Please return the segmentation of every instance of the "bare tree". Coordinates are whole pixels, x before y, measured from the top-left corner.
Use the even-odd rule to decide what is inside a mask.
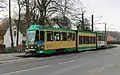
[[[39,24],[41,25],[45,25],[47,22],[49,25],[49,20],[53,14],[54,14],[58,11],[59,7],[58,8],[59,4],[55,1],[57,0],[37,0],[37,7],[39,11],[38,10],[39,16],[38,14],[39,20]]]
[[[75,22],[74,26],[75,24],[78,30],[80,29],[83,30],[83,31],[88,29],[89,31],[89,28],[90,24],[88,19],[86,18],[85,17],[86,8],[83,3],[83,2],[80,1],[82,0],[75,0],[76,4],[76,5],[80,5],[80,7],[74,9],[77,10],[73,13],[75,14],[72,14],[72,20]]]
[[[12,31],[11,18],[11,0],[9,0],[9,22],[10,30],[11,42],[11,47],[14,47],[13,38]]]
[[[64,27],[64,25],[68,25],[70,22],[68,24],[68,16],[67,16],[69,12],[70,15],[70,11],[67,10],[72,8],[68,6],[71,6],[67,4],[70,2],[67,0],[66,3],[63,2],[62,4],[58,1],[60,0],[23,0],[23,3],[25,7],[22,7],[26,9],[26,11],[25,10],[22,12],[26,12],[25,15],[26,24],[28,25],[32,24],[36,24],[34,23],[38,24],[43,25],[49,24],[50,26],[51,17],[56,15],[56,14],[60,12],[61,13],[63,17],[61,19],[63,20],[58,22],[63,22],[61,23]],[[65,4],[65,6],[63,5]]]
[[[18,46],[19,35],[19,31],[21,18],[21,11],[23,3],[22,5],[20,0],[18,0],[17,4],[18,2],[18,6],[19,12],[18,10],[19,15],[18,13],[18,17],[17,30],[17,35],[16,46]]]
[[[63,28],[70,29],[71,21],[68,17],[62,15],[58,16],[58,15],[54,17],[51,19],[55,24],[56,24],[60,27],[58,28]]]
[[[26,19],[28,27],[29,27],[30,21],[30,17],[29,4],[29,0],[25,0],[26,8]]]
[[[23,11],[22,16],[24,13],[24,23],[26,23],[27,27],[27,29],[30,25],[30,24],[38,22],[37,21],[38,17],[37,4],[36,6],[37,1],[35,0],[21,0],[22,11],[21,9],[22,13]]]
[[[90,30],[89,26],[90,28],[90,21],[86,18],[84,17],[84,13],[75,13],[72,18],[73,21],[75,21],[75,24],[73,24],[77,27],[78,31],[79,29],[83,30],[83,31],[88,29],[89,30]]]
[[[5,18],[1,20],[1,26],[4,28],[5,32],[3,33],[5,36],[5,33],[9,27],[9,18]]]
[[[30,3],[27,3],[28,1],[27,0],[17,0],[16,4],[17,3],[18,7],[15,7],[16,9],[14,9],[14,13],[15,15],[14,15],[15,17],[14,18],[16,19],[14,20],[16,24],[17,27],[17,30],[18,32],[21,31],[22,34],[23,34],[24,37],[27,34],[25,33],[26,32],[26,30],[29,26],[33,20],[33,16],[34,16],[33,10],[34,11],[35,6],[34,6],[35,4],[33,2],[36,2],[34,0],[30,0]],[[17,37],[16,45],[19,39],[19,35]],[[28,10],[30,11],[28,12]],[[29,6],[29,7],[26,7]],[[17,16],[17,19],[16,16]],[[19,33],[16,33],[19,34]],[[28,4],[30,4],[28,5]],[[29,14],[29,16],[28,15]],[[28,8],[29,8],[29,9]],[[18,10],[17,10],[18,9]],[[29,18],[28,18],[29,17]],[[23,26],[24,26],[24,27]]]
[[[74,2],[73,4],[72,0],[57,0],[57,1],[60,6],[59,7],[60,9],[57,15],[58,16],[53,17],[53,19],[57,24],[57,26],[58,24],[60,28],[67,28],[65,27],[70,28],[71,28],[71,22],[70,18],[67,17],[71,17],[71,13],[75,10],[73,8]]]
[[[7,7],[7,3],[6,2],[8,1],[4,0],[0,0],[0,11],[4,11]]]

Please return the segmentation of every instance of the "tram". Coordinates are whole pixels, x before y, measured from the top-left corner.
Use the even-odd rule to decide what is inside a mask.
[[[102,48],[107,46],[107,39],[105,34],[94,32],[79,31],[75,30],[63,29],[59,28],[43,27],[39,25],[31,25],[27,30],[27,34],[26,39],[27,37],[26,44],[26,48],[25,52],[27,53],[36,54],[36,55],[41,54],[49,54],[65,52],[70,52],[77,51],[88,50]]]

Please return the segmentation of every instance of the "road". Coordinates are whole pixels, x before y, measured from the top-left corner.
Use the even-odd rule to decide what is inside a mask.
[[[4,64],[0,64],[0,75],[119,75],[120,73],[120,47],[118,44],[118,47],[110,49],[107,49],[95,51],[89,51],[77,53],[67,54],[54,56],[46,57],[33,57],[33,58],[29,60],[29,59],[22,61],[9,63],[9,62]]]

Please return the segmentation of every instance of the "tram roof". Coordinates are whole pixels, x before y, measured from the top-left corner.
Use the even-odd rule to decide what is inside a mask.
[[[68,29],[58,28],[54,28],[47,26],[36,25],[32,25],[26,30],[30,31],[28,30],[52,30],[65,31],[73,31],[75,30]]]
[[[34,30],[32,31],[37,30],[50,30],[63,31],[71,31],[75,32],[75,30],[70,29],[58,28],[53,28],[48,26],[44,26],[38,25],[34,24],[36,25],[32,25],[27,29],[28,31],[32,30],[30,31]],[[83,31],[79,30],[79,32],[87,33],[96,34],[97,33],[99,35],[106,35],[103,33],[95,32],[87,31]]]
[[[104,33],[97,32],[97,34],[102,36],[106,36],[106,34]]]

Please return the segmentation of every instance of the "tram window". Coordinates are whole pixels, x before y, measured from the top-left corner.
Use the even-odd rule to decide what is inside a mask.
[[[75,41],[75,33],[73,33],[72,40]]]
[[[68,39],[69,41],[72,40],[72,33],[68,33]]]
[[[86,44],[89,44],[89,36],[86,36]]]
[[[104,40],[105,42],[107,38],[107,37],[105,35]]]
[[[100,41],[100,36],[98,36],[98,41]]]
[[[35,41],[39,41],[39,30],[37,30],[36,33],[35,37]]]
[[[91,42],[90,36],[88,36],[88,44],[92,43]]]
[[[100,41],[102,41],[102,36],[100,36]]]
[[[103,39],[105,42],[105,35]]]
[[[101,41],[103,41],[103,36],[101,36]]]
[[[91,37],[91,44],[94,44],[94,37]]]
[[[96,42],[96,38],[94,36],[93,38],[93,44],[97,43]]]
[[[104,41],[106,41],[106,36],[104,36]]]
[[[43,41],[44,41],[44,31],[40,31],[40,40]]]
[[[60,32],[54,32],[54,40],[59,41],[61,40],[61,37]]]
[[[103,41],[103,36],[101,36],[101,41]]]
[[[85,35],[85,44],[87,44],[87,37]]]
[[[101,36],[101,41],[103,41],[103,36]]]
[[[88,44],[91,44],[91,40],[89,35],[88,38]]]
[[[86,44],[86,36],[83,36],[83,44]]]
[[[62,38],[62,41],[66,41],[67,39],[67,33],[66,32],[62,32],[61,34]]]
[[[83,40],[82,44],[85,44],[84,36],[81,37],[83,37],[82,41]]]
[[[86,38],[87,37],[83,36],[83,44],[86,44]]]
[[[94,37],[94,44],[96,44],[96,39],[98,38]]]
[[[91,36],[89,36],[89,44],[91,44]]]
[[[92,36],[88,38],[90,38],[90,44],[94,43],[93,42],[93,37]]]
[[[53,41],[53,32],[52,31],[48,31],[46,32],[47,36],[47,41]]]
[[[98,41],[101,41],[101,36],[98,36]]]
[[[89,36],[87,36],[87,44],[89,44],[90,43]]]
[[[104,41],[104,36],[101,36],[101,41]]]
[[[103,36],[103,41],[105,41],[105,36]]]
[[[103,41],[105,41],[105,36],[103,36]]]
[[[94,43],[93,42],[93,38],[94,37],[90,36],[90,44]]]
[[[84,37],[80,36],[79,37],[79,44],[82,44],[82,38]]]

